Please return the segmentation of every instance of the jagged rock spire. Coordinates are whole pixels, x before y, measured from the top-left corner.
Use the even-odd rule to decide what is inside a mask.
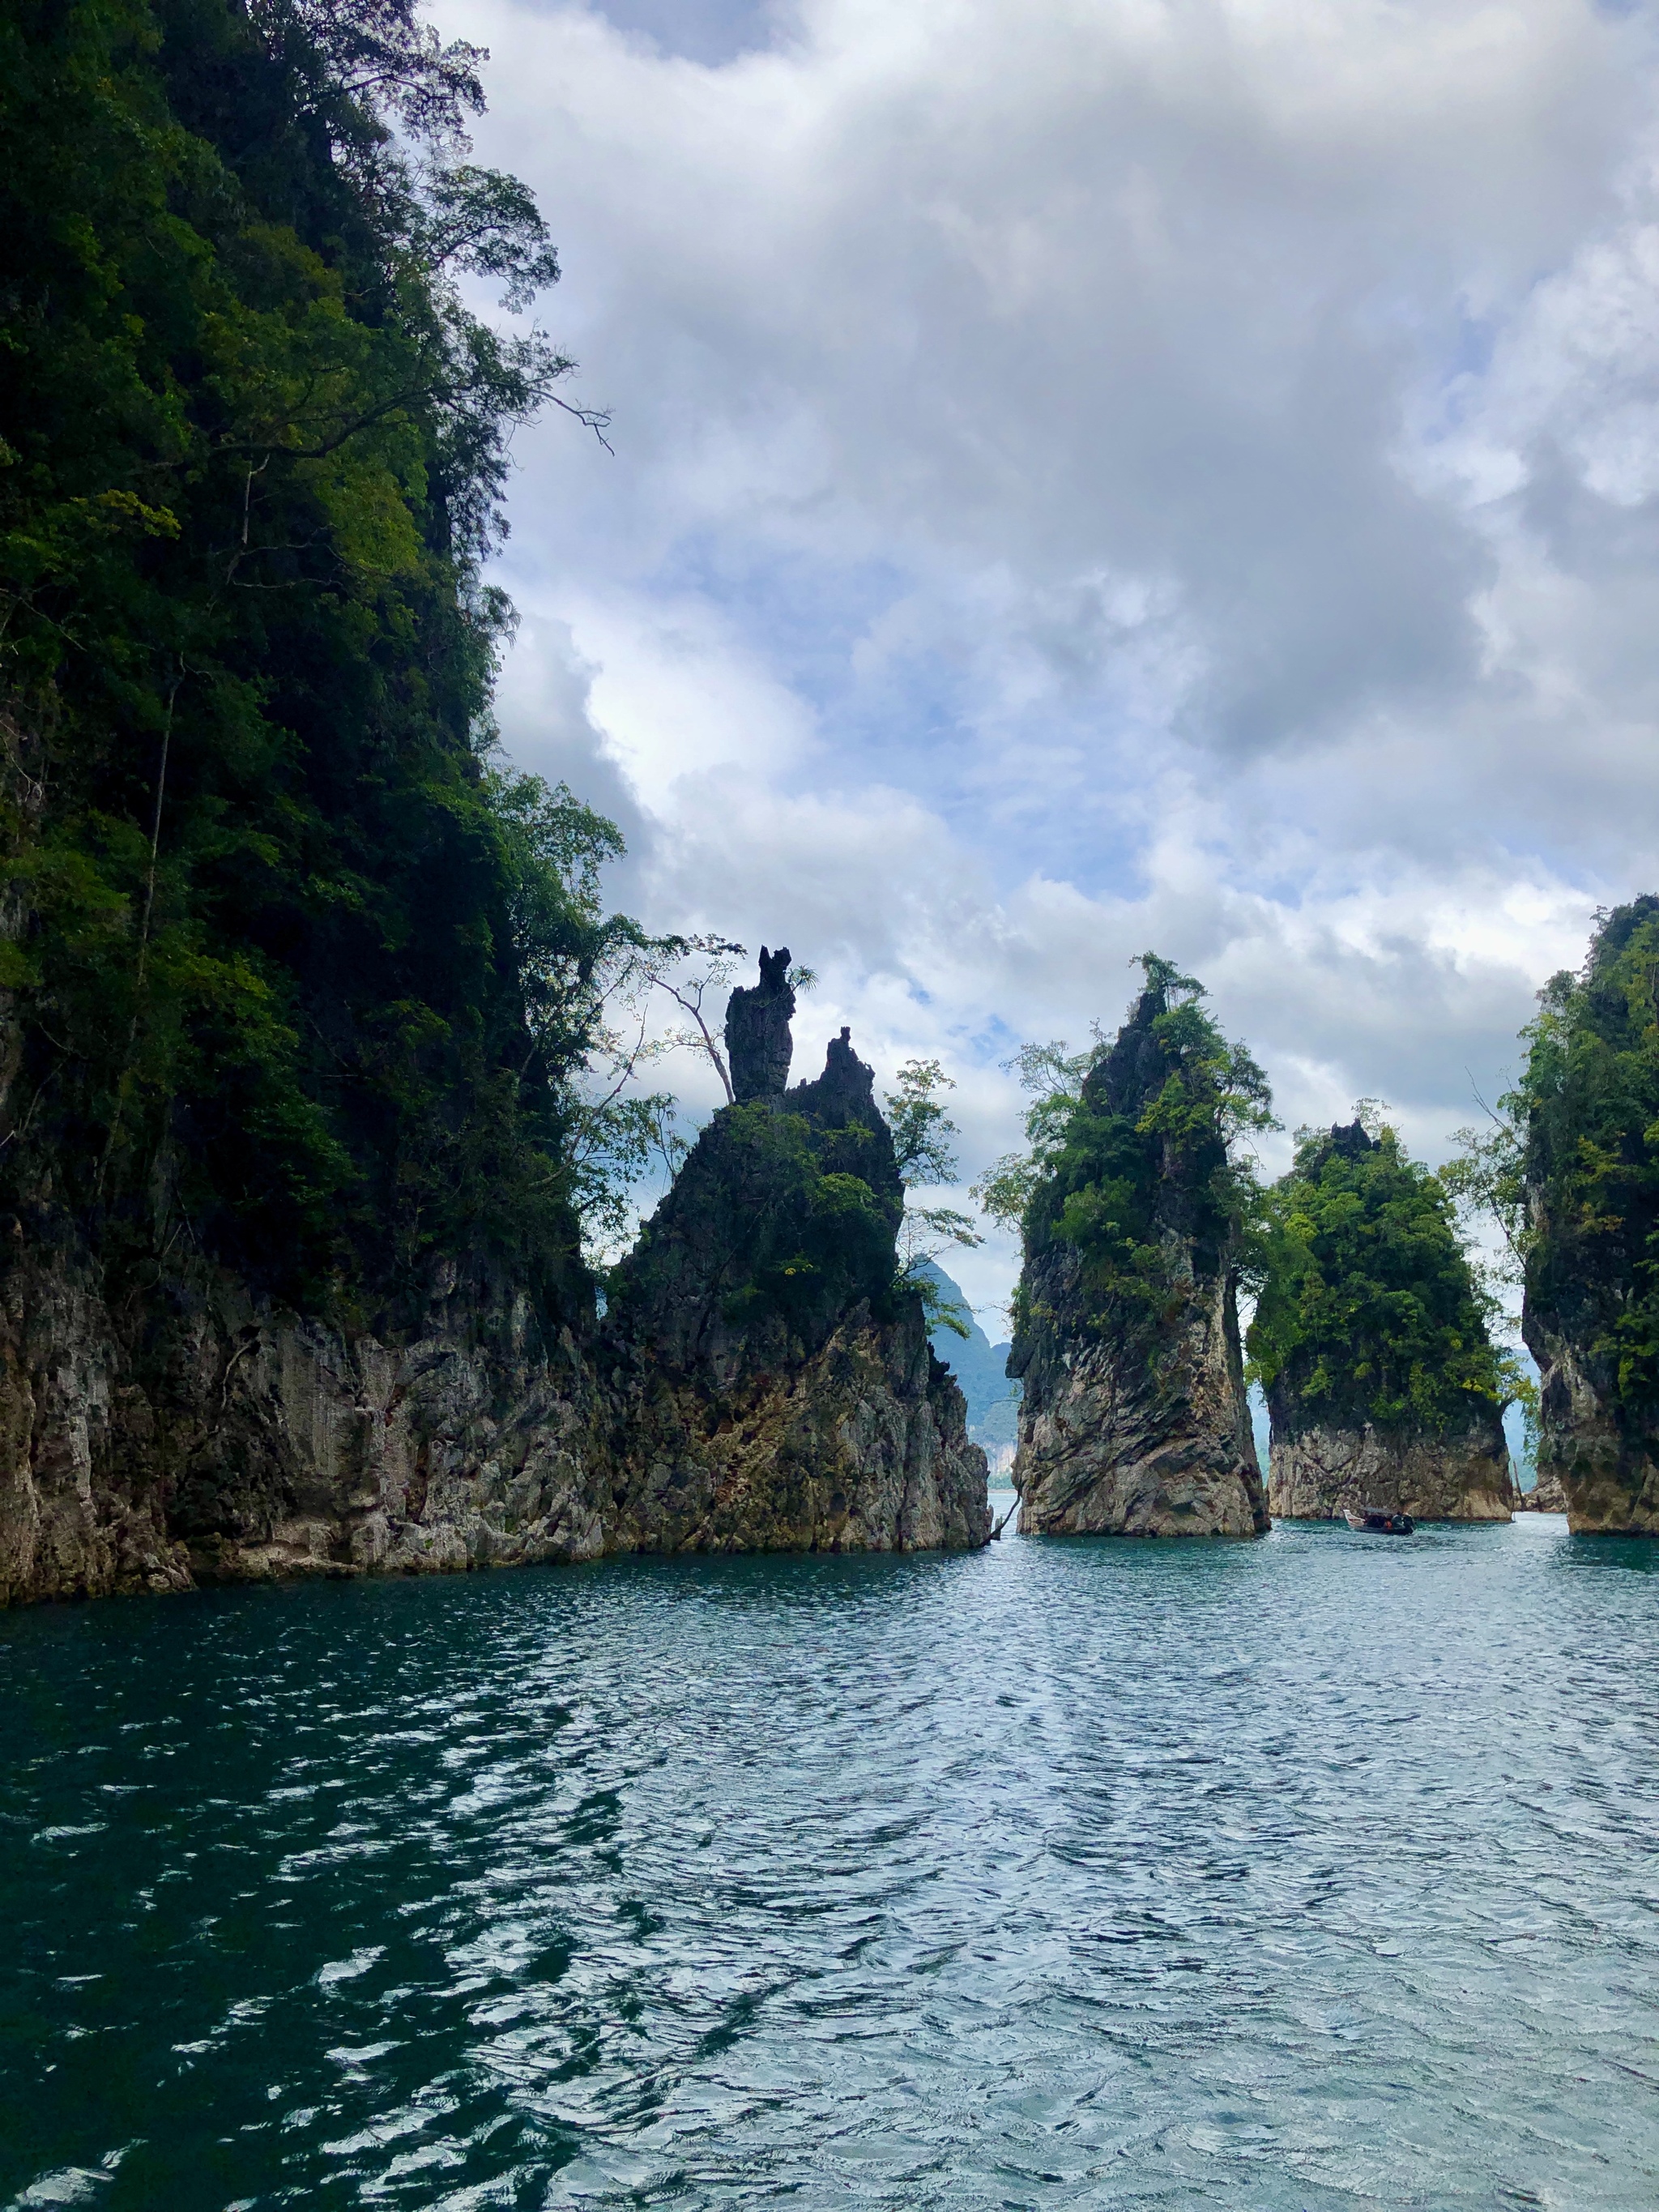
[[[1357,1119],[1349,1125],[1333,1125],[1330,1132],[1329,1150],[1337,1155],[1352,1159],[1356,1159],[1376,1149],[1375,1143],[1361,1122]]]
[[[759,957],[760,979],[757,986],[736,988],[731,994],[726,1016],[725,1034],[732,1085],[738,1103],[781,1095],[787,1087],[793,1047],[790,1025],[797,1000],[788,978],[792,954],[787,947],[770,953],[763,945]]]

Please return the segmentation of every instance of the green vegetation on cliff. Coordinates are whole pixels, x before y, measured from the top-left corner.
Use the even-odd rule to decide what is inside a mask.
[[[434,1251],[493,1250],[554,1285],[574,1272],[570,1081],[596,1021],[595,976],[621,927],[604,921],[596,877],[617,835],[574,800],[494,763],[488,702],[506,604],[483,583],[513,427],[545,403],[568,366],[539,335],[505,338],[465,311],[459,280],[485,276],[519,308],[558,273],[539,216],[521,185],[466,163],[461,121],[482,104],[475,49],[444,46],[398,0],[16,0],[0,27],[0,745],[4,749],[0,982],[9,995],[0,1178],[20,1212],[50,1204],[140,1281],[201,1250],[283,1295],[336,1303],[418,1296]]]
[[[729,1243],[742,1264],[725,1300],[726,1317],[734,1322],[771,1313],[783,1316],[801,1337],[813,1340],[862,1298],[886,1311],[894,1274],[893,1249],[898,1209],[890,1191],[874,1187],[882,1181],[872,1156],[878,1149],[872,1132],[858,1122],[825,1128],[804,1113],[778,1112],[769,1101],[727,1108],[720,1168],[727,1182],[719,1194],[732,1211]]]
[[[1647,894],[1601,916],[1580,973],[1558,973],[1540,994],[1540,1012],[1522,1034],[1528,1053],[1523,1073],[1486,1132],[1469,1132],[1457,1182],[1461,1194],[1488,1206],[1504,1230],[1524,1276],[1528,1333],[1542,1363],[1550,1358],[1547,1339],[1567,1344],[1626,1422],[1644,1430],[1659,1410],[1659,898]]]
[[[1248,1341],[1252,1373],[1269,1391],[1276,1421],[1443,1431],[1467,1425],[1474,1413],[1505,1403],[1519,1389],[1513,1357],[1492,1344],[1487,1328],[1490,1307],[1457,1235],[1451,1198],[1437,1176],[1408,1158],[1392,1128],[1367,1129],[1358,1121],[1349,1127],[1300,1134],[1293,1168],[1268,1194],[1261,1231],[1261,1291]]]
[[[898,1271],[896,1246],[905,1198],[891,1133],[874,1103],[872,1072],[854,1054],[846,1030],[829,1046],[824,1073],[816,1079],[723,1107],[705,1127],[636,1244],[609,1276],[610,1318],[620,1335],[654,1345],[659,1358],[687,1363],[713,1334],[744,1345],[764,1364],[816,1352],[852,1310],[866,1304],[878,1322],[894,1319],[909,1287]],[[739,1055],[736,1087],[750,1088]]]
[[[1027,1048],[1018,1064],[1036,1098],[1026,1118],[1030,1152],[1000,1161],[976,1189],[988,1210],[1023,1230],[1027,1264],[1058,1244],[1077,1251],[1085,1291],[1100,1320],[1159,1315],[1183,1284],[1188,1258],[1195,1274],[1211,1275],[1235,1261],[1257,1199],[1254,1171],[1239,1150],[1242,1140],[1273,1125],[1267,1078],[1245,1048],[1228,1041],[1200,1003],[1204,988],[1156,954],[1141,956],[1146,986],[1116,1039],[1072,1057],[1061,1045]],[[1030,1320],[1017,1306],[1017,1328]]]

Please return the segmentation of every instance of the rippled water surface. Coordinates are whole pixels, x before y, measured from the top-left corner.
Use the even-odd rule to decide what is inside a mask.
[[[0,2204],[159,2208],[603,2206],[1019,2207],[1655,2206],[1659,2191],[1659,1547],[1569,1538],[1559,1521],[1389,1541],[1304,1525],[1247,1547],[1007,1540],[975,1557],[635,1561],[471,1579],[250,1590],[0,1616]]]

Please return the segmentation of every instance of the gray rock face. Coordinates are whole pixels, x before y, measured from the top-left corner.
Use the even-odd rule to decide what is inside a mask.
[[[730,994],[725,1023],[728,1066],[736,1102],[741,1104],[759,1098],[781,1097],[787,1086],[793,1052],[791,1023],[796,1004],[795,994],[787,980],[792,957],[787,947],[771,953],[763,945],[759,957],[760,979],[757,986],[738,988]]]
[[[873,1101],[873,1077],[843,1032],[829,1048],[823,1075],[787,1093],[725,1109],[708,1126],[614,1283],[606,1340],[617,1422],[616,1527],[641,1548],[880,1550],[981,1544],[990,1530],[986,1459],[967,1438],[963,1394],[931,1352],[920,1297],[892,1290],[894,1239],[904,1200],[890,1133]]]
[[[1078,1246],[1054,1237],[1029,1244],[1021,1285],[1024,1319],[1015,1335],[1007,1371],[1024,1384],[1012,1481],[1019,1495],[1022,1533],[1255,1536],[1269,1527],[1243,1377],[1234,1256],[1224,1238],[1219,1246],[1200,1198],[1204,1182],[1226,1158],[1221,1137],[1212,1134],[1190,1153],[1176,1154],[1155,1138],[1144,1149],[1139,1169],[1151,1194],[1152,1233],[1163,1250],[1161,1310],[1091,1297]],[[1165,1009],[1162,993],[1149,988],[1083,1085],[1083,1107],[1092,1118],[1114,1122],[1132,1152],[1146,1106],[1161,1094],[1170,1073],[1155,1025]]]
[[[1529,1290],[1522,1321],[1526,1340],[1540,1371],[1540,1419],[1538,1480],[1540,1492],[1562,1501],[1552,1510],[1565,1510],[1575,1533],[1659,1534],[1659,1439],[1620,1414],[1611,1386],[1612,1377],[1598,1376],[1564,1315],[1549,1310]]]
[[[124,1332],[81,1271],[49,1257],[15,1267],[5,1283],[0,1352],[0,1601],[187,1588],[198,1582],[299,1574],[432,1571],[592,1555],[607,1547],[594,1441],[603,1433],[592,1382],[569,1331],[544,1342],[524,1301],[483,1286],[441,1283],[423,1332],[394,1346],[256,1308],[223,1277],[172,1285],[172,1318],[135,1340]]]
[[[1362,1122],[1357,1120],[1347,1125],[1335,1124],[1331,1127],[1328,1142],[1330,1152],[1350,1159],[1358,1159],[1376,1149],[1376,1145]]]
[[[1313,1425],[1292,1429],[1284,1407],[1269,1400],[1273,1423],[1267,1504],[1274,1517],[1328,1519],[1352,1507],[1374,1505],[1409,1514],[1415,1519],[1467,1522],[1508,1522],[1511,1516],[1511,1489],[1506,1445],[1498,1413],[1475,1419],[1462,1435],[1431,1435]]]
[[[1513,1503],[1516,1511],[1567,1514],[1568,1503],[1565,1492],[1558,1475],[1552,1472],[1547,1474],[1538,1473],[1532,1491],[1517,1493]]]
[[[164,1285],[140,1313],[113,1314],[68,1237],[15,1253],[0,1281],[0,1604],[280,1576],[447,1571],[643,1549],[898,1549],[981,1544],[990,1531],[985,1457],[967,1440],[961,1392],[930,1352],[919,1299],[891,1291],[892,1238],[902,1194],[870,1077],[843,1034],[817,1083],[717,1115],[647,1234],[603,1331],[549,1324],[513,1284],[441,1266],[422,1325],[393,1340],[340,1332],[253,1304],[231,1279],[202,1269]],[[848,1214],[854,1174],[872,1195]]]
[[[1021,1498],[1018,1526],[1023,1533],[1161,1537],[1189,1535],[1255,1536],[1269,1526],[1243,1380],[1233,1279],[1229,1273],[1193,1279],[1153,1358],[1139,1334],[1098,1336],[1065,1325],[1079,1304],[1077,1261],[1071,1255],[1052,1251],[1035,1274],[1031,1295],[1055,1320],[1016,1344],[1009,1370],[1024,1382],[1012,1482]]]
[[[883,1324],[860,1306],[820,1346],[775,1369],[755,1370],[742,1363],[720,1382],[708,1373],[643,1365],[626,1419],[631,1440],[606,1520],[614,1548],[655,1551],[887,1551],[981,1546],[991,1529],[985,1456],[968,1440],[961,1392],[932,1354],[919,1316]]]

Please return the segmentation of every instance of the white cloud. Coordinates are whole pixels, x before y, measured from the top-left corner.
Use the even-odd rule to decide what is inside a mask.
[[[811,750],[812,717],[798,696],[770,674],[705,599],[567,599],[574,647],[592,670],[588,710],[642,801],[656,813],[676,810],[680,780],[728,768],[770,775],[793,768]]]
[[[615,407],[614,460],[559,416],[522,439],[506,578],[528,615],[501,702],[509,739],[623,816],[635,850],[623,887],[656,921],[787,941],[825,975],[798,1024],[803,1064],[842,1019],[884,1073],[916,1050],[955,1066],[969,1165],[1011,1141],[1018,1098],[997,1064],[1021,1036],[1069,1035],[1121,1014],[1132,956],[1153,943],[1206,977],[1224,1020],[1256,1045],[1292,1122],[1381,1093],[1427,1152],[1500,1076],[1539,981],[1579,955],[1594,907],[1652,881],[1659,802],[1659,223],[1653,150],[1654,16],[1573,0],[797,0],[797,3],[444,0],[441,21],[495,50],[479,150],[533,183],[562,246],[567,279],[544,312],[582,360],[581,397]]]

